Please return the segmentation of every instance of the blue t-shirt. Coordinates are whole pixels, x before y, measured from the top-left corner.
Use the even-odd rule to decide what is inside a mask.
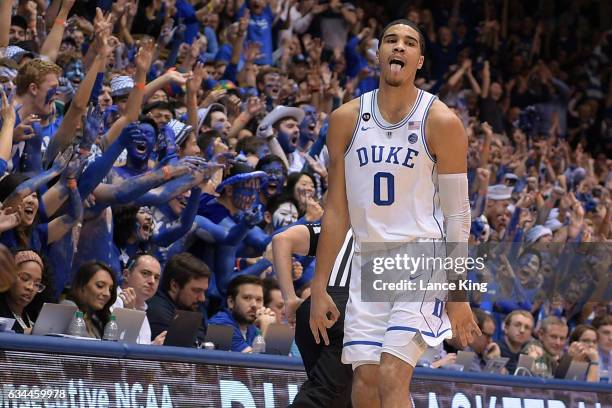
[[[257,335],[258,331],[254,324],[247,325],[246,340],[243,336],[240,327],[233,317],[230,311],[226,309],[220,311],[211,318],[208,323],[210,325],[224,325],[233,327],[233,333],[231,351],[241,352],[248,347],[252,346],[254,340]]]
[[[270,7],[266,6],[260,15],[256,15],[251,12],[247,34],[247,41],[252,42],[257,42],[261,43],[261,51],[263,55],[256,63],[260,65],[272,65],[273,61],[272,56],[273,51],[272,36],[272,27],[274,19],[274,15]],[[236,15],[236,20],[239,20],[244,14],[247,7],[246,2],[245,2]]]
[[[48,224],[39,224],[33,228],[30,238],[29,248],[43,255],[47,256],[48,238]],[[0,243],[4,244],[9,249],[13,251],[20,248],[15,230],[16,229],[12,229],[0,234]]]

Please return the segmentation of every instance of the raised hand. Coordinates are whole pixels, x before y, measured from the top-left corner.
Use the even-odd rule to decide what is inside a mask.
[[[120,143],[124,146],[126,146],[131,142],[133,138],[141,135],[141,132],[137,123],[131,123],[123,129],[119,137],[119,139]]]
[[[64,170],[70,161],[73,156],[74,150],[74,146],[71,145],[62,152],[58,154],[54,161],[53,160],[52,168],[55,172],[60,173]]]
[[[158,134],[156,145],[157,152],[160,159],[160,163],[159,164],[163,165],[169,160],[176,156],[176,149],[175,136],[172,130],[169,126],[164,126]]]
[[[13,207],[9,208],[3,208],[0,212],[0,232],[7,231],[16,227],[20,224],[21,220],[21,211],[20,207]]]
[[[220,88],[222,89],[215,89],[211,91],[209,93],[201,104],[202,107],[207,107],[221,99],[221,98],[227,94],[227,90]]]
[[[11,124],[11,128],[13,126],[16,120],[16,115],[14,107],[14,102],[13,100],[9,103],[6,93],[4,91],[0,91],[1,94],[2,108],[0,111],[0,115],[3,124],[7,123]]]
[[[219,153],[215,154],[211,160],[211,162],[217,163],[226,166],[230,164],[233,164],[236,154],[237,153],[228,151],[226,151]]]
[[[247,104],[246,111],[251,117],[254,117],[265,109],[265,106],[261,99],[255,96],[252,96],[247,100]]]
[[[246,36],[248,28],[250,17],[250,12],[248,8],[247,8],[242,16],[239,21],[237,35],[237,39],[244,39]]]
[[[207,75],[206,71],[202,62],[197,62],[194,67],[193,72],[186,82],[187,87],[187,91],[192,94],[197,95],[198,90],[199,90],[204,79]]]
[[[72,156],[69,162],[62,173],[61,180],[65,183],[72,179],[78,179],[80,176],[87,161],[88,157],[87,155],[82,155],[77,152],[75,152]]]
[[[24,120],[14,129],[13,134],[13,142],[15,143],[32,139],[36,136],[34,129],[34,122],[40,121],[37,115],[30,115]]]
[[[249,42],[246,46],[244,52],[245,64],[253,63],[262,57],[264,55],[261,51],[261,43],[257,42]]]
[[[89,152],[95,143],[98,136],[102,127],[103,119],[103,114],[100,108],[97,105],[96,107],[90,106],[87,113],[84,126],[83,137],[79,146],[82,152]]]
[[[154,42],[150,40],[142,41],[142,44],[135,58],[135,64],[137,69],[143,72],[148,72],[152,62],[156,46]]]
[[[263,216],[262,205],[258,204],[250,209],[245,211],[244,216],[246,222],[251,228],[259,224],[263,221]]]

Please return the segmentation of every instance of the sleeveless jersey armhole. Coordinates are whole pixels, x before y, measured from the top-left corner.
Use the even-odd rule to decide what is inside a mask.
[[[436,96],[433,96],[428,103],[425,109],[425,112],[423,120],[421,124],[421,132],[422,142],[425,150],[428,156],[433,163],[436,163],[436,160],[429,150],[427,143],[426,132],[426,124],[428,117],[430,109],[433,103],[437,98]]]
[[[359,104],[360,104],[358,117],[354,128],[350,142],[348,146],[345,151],[344,156],[345,157],[351,149],[360,126],[363,107],[363,95],[365,94],[361,94],[359,98]]]

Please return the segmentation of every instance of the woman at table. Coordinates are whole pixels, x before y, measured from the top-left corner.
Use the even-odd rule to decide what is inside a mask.
[[[103,338],[104,328],[110,317],[111,313],[110,308],[116,302],[117,284],[115,279],[115,275],[107,265],[99,262],[88,262],[81,265],[74,277],[71,287],[71,291],[63,303],[72,304],[76,305],[84,314],[88,335],[93,338]]]
[[[16,277],[9,289],[4,292],[0,293],[0,317],[4,317],[15,319],[13,330],[17,333],[30,334],[36,319],[44,302],[53,301],[52,297],[53,289],[51,281],[51,275],[46,264],[36,251],[29,250],[17,251],[14,257],[16,271]]]

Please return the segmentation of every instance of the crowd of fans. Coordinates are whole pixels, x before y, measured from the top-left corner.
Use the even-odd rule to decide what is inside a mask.
[[[563,354],[591,363],[587,380],[596,382],[607,369],[612,348],[612,294],[609,289],[612,172],[612,32],[602,28],[598,1],[551,1],[467,0],[407,1],[390,9],[374,1],[260,0],[14,0],[0,3],[0,174],[0,241],[5,247],[0,253],[0,316],[15,318],[15,332],[30,333],[43,302],[73,301],[85,314],[89,336],[100,338],[114,307],[134,308],[148,313],[138,342],[161,344],[176,310],[199,310],[205,315],[198,338],[202,341],[208,323],[234,326],[233,351],[250,352],[255,336],[273,322],[288,324],[283,295],[276,280],[271,238],[291,225],[319,222],[324,212],[328,157],[325,145],[328,115],[343,103],[378,87],[377,49],[379,32],[392,18],[405,17],[417,23],[425,36],[425,66],[417,73],[417,86],[437,95],[463,120],[469,140],[468,169],[472,207],[471,250],[493,249],[497,263],[472,279],[490,282],[498,294],[474,295],[471,302],[483,335],[469,346],[480,358],[477,369],[496,356],[511,357],[507,370],[513,374],[520,352],[534,356],[541,376],[551,376]],[[292,275],[297,294],[305,299],[314,270],[314,257],[294,256]],[[434,367],[453,363],[458,346],[449,340]],[[550,282],[562,275],[568,289]]]

